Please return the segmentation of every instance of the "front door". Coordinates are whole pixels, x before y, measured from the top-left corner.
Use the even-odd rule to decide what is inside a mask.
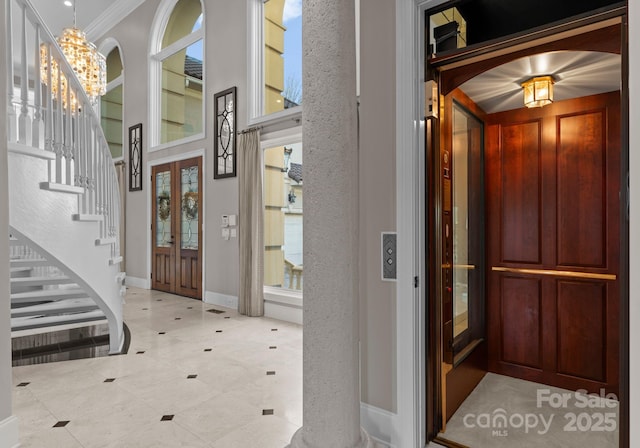
[[[190,159],[154,166],[152,170],[152,190],[153,194],[152,213],[152,288],[198,299],[202,299],[202,252],[200,248],[202,231],[201,194],[200,190],[202,157]]]
[[[601,388],[618,395],[619,353],[619,274],[620,108],[620,93],[615,92],[560,102],[537,109],[523,109],[488,115],[486,123],[487,258],[488,262],[487,315],[489,350],[489,371],[573,390],[584,389],[597,393]]]

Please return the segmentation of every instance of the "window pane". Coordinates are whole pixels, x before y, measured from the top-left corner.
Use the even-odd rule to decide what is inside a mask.
[[[200,0],[179,0],[174,8],[167,24],[163,38],[162,47],[163,49],[184,37],[190,34],[201,27],[202,17],[202,13]]]
[[[181,220],[181,249],[198,250],[198,220],[199,202],[198,179],[198,165],[181,169],[181,184],[182,202],[181,207],[182,211]]]
[[[299,290],[303,290],[303,194],[302,143],[293,144],[266,149],[264,155],[264,185],[265,221],[264,225],[265,251],[264,255],[265,285]]]
[[[265,78],[264,105],[264,113],[268,114],[282,110],[302,104],[302,19],[301,21],[302,0],[285,0],[283,1],[270,1],[264,4],[264,74]]]
[[[115,47],[108,55],[106,59],[107,65],[107,83],[111,82],[122,74],[123,68],[119,51],[118,47]]]
[[[101,99],[101,125],[109,146],[113,158],[119,158],[123,156],[122,142],[123,134],[122,115],[123,93],[122,85],[119,85],[106,93]]]
[[[156,227],[156,247],[171,247],[172,242],[171,233],[172,232],[171,225],[171,171],[158,172],[156,176]]]
[[[202,109],[202,78],[203,60],[202,41],[200,40],[183,50],[177,52],[162,61],[162,95],[161,102],[162,106],[161,143],[166,143],[201,133],[203,125]]]

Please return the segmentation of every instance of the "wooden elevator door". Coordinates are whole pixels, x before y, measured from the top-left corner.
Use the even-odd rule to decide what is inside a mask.
[[[490,371],[572,390],[584,389],[595,393],[601,389],[618,394],[619,360],[619,257],[620,235],[619,225],[620,155],[620,100],[619,91],[579,99],[559,102],[543,108],[518,110],[488,115],[486,123],[487,289],[487,319]]]

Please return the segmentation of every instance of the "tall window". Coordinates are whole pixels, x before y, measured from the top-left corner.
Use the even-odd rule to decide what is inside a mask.
[[[303,212],[303,186],[302,143],[294,143],[264,149],[264,201],[265,207],[264,222],[264,265],[265,285],[296,290],[303,290],[303,230],[302,226]]]
[[[154,123],[152,130],[152,145],[155,146],[175,142],[203,134],[203,82],[204,52],[203,47],[204,35],[203,12],[200,0],[178,0],[174,6],[164,28],[160,42],[152,59],[152,69],[161,74],[156,80],[153,95],[157,95],[152,101],[152,119]]]
[[[118,46],[116,46],[107,54],[107,92],[101,99],[100,103],[101,107],[101,125],[111,152],[113,159],[121,159],[123,156],[123,66]]]
[[[293,108],[302,104],[303,93],[302,88],[302,0],[270,0],[266,2],[259,0],[251,0],[253,5],[254,25],[251,29],[254,33],[253,42],[253,72],[254,94],[251,117],[255,118]]]

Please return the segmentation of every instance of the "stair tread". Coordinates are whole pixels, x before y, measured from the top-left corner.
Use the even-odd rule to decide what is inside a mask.
[[[12,317],[25,316],[39,314],[46,314],[79,311],[87,311],[99,308],[91,298],[85,297],[87,298],[77,298],[65,299],[18,308],[12,309],[11,313]]]
[[[10,296],[12,300],[17,299],[54,299],[58,297],[62,298],[71,295],[86,295],[83,289],[76,288],[71,288],[67,289],[55,289],[43,290],[31,291],[16,293],[12,293]]]
[[[22,272],[31,271],[32,269],[32,267],[26,266],[13,266],[15,267],[10,267],[10,273]]]
[[[31,316],[27,317],[16,317],[11,319],[11,325],[12,331],[43,327],[53,327],[57,325],[63,325],[73,323],[106,319],[103,312],[100,310],[94,310],[90,311],[71,314],[50,316],[38,317]]]
[[[11,283],[32,283],[37,282],[52,283],[63,282],[71,279],[66,276],[53,276],[51,277],[39,276],[37,277],[11,278]]]

